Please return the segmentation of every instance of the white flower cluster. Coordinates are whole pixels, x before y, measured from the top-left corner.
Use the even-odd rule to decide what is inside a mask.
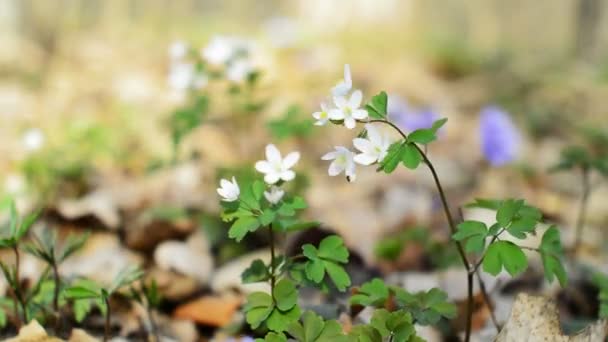
[[[169,53],[170,61],[168,79],[168,85],[176,91],[181,92],[191,89],[201,89],[205,87],[208,82],[208,78],[202,71],[198,70],[196,64],[189,57],[189,47],[184,43],[180,41],[172,43],[169,49]]]
[[[251,42],[237,37],[221,36],[214,36],[207,46],[201,50],[201,55],[206,62],[215,67],[225,68],[225,74],[227,79],[236,83],[243,83],[256,69],[252,57],[254,47]]]
[[[296,151],[288,153],[283,159],[281,153],[275,145],[269,144],[265,148],[266,160],[257,161],[255,165],[256,170],[264,175],[264,181],[270,186],[269,190],[264,192],[264,196],[269,203],[274,204],[279,203],[285,194],[284,190],[279,187],[278,183],[292,181],[295,177],[295,172],[291,170],[300,159],[300,153]],[[236,201],[239,197],[240,193],[240,189],[234,176],[231,182],[223,178],[220,182],[220,186],[217,190],[223,201],[230,202]]]
[[[198,61],[194,53],[191,53],[190,47],[183,42],[179,41],[174,42],[169,48],[169,56],[170,62],[169,66],[168,83],[171,88],[179,92],[183,92],[189,89],[201,89],[205,87],[209,80],[208,74],[205,73],[201,64],[196,62],[201,61],[212,68],[209,69],[218,69],[224,73],[225,78],[235,83],[243,83],[253,73],[257,70],[252,58],[254,49],[253,44],[249,41],[237,37],[217,36],[211,39],[207,46],[201,49],[200,54],[200,58]]]
[[[394,141],[376,124],[368,122],[365,126],[366,138],[353,138],[353,145],[360,153],[356,153],[343,146],[336,146],[334,150],[322,156],[323,160],[332,160],[327,173],[331,176],[336,176],[344,172],[347,180],[353,182],[356,178],[356,164],[369,165],[381,162],[387,154],[390,146]],[[332,88],[333,108],[329,107],[327,103],[321,103],[321,110],[312,114],[316,120],[315,125],[322,126],[330,122],[338,124],[343,123],[346,128],[351,129],[355,128],[357,121],[364,122],[369,118],[366,110],[361,108],[362,94],[360,90],[355,90],[350,93],[352,89],[352,80],[349,64],[344,66],[344,79]]]

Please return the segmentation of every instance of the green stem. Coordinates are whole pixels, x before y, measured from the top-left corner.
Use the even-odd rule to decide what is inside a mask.
[[[20,273],[20,252],[16,244],[13,249],[15,256],[15,295],[21,307],[23,316],[23,323],[26,324],[28,323],[27,307],[21,286]]]
[[[150,327],[152,331],[152,335],[154,336],[154,341],[156,342],[160,342],[160,339],[157,326],[154,318],[151,306],[150,307],[149,302],[146,306],[148,315],[148,318],[150,323]]]
[[[477,276],[479,287],[485,302],[490,312],[490,316],[493,323],[498,333],[499,331],[500,333],[500,328],[501,328],[497,320],[495,315],[495,311],[493,303],[492,303],[486,288],[483,280],[479,272],[475,272]]]
[[[582,193],[579,212],[576,225],[575,236],[575,242],[573,247],[572,252],[575,253],[579,250],[582,240],[582,236],[586,220],[586,215],[588,203],[589,196],[591,191],[589,169],[585,167],[586,168],[582,168],[582,175],[581,179],[582,185]]]
[[[106,307],[106,311],[104,329],[104,337],[103,341],[105,342],[109,340],[110,335],[111,317],[111,310],[109,297],[104,296],[104,300]]]
[[[269,232],[270,245],[271,257],[270,265],[271,287],[271,294],[274,301],[274,290],[276,282],[276,278],[274,265],[275,257],[275,245],[274,232],[271,226],[268,226]]]
[[[55,285],[54,287],[53,308],[56,315],[55,330],[56,335],[58,335],[60,330],[61,320],[61,316],[59,310],[59,296],[61,283],[58,269],[58,265],[54,261],[52,266],[54,277],[54,281]]]

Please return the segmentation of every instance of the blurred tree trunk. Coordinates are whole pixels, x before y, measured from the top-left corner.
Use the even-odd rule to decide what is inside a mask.
[[[576,9],[576,30],[575,53],[577,58],[584,60],[592,60],[596,57],[597,49],[598,28],[601,20],[602,0],[579,0]]]

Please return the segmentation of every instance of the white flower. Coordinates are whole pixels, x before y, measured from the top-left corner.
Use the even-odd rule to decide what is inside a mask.
[[[245,81],[250,74],[254,72],[255,69],[250,61],[241,58],[231,63],[227,71],[226,76],[228,79],[236,83],[241,83]]]
[[[233,44],[230,38],[219,36],[215,36],[217,37],[213,37],[209,44],[203,49],[201,54],[205,60],[211,64],[218,65],[226,64],[233,55]]]
[[[221,179],[220,184],[221,187],[217,189],[217,193],[221,196],[223,201],[230,202],[236,201],[240,194],[240,189],[236,181],[235,177],[232,177],[232,182],[225,179]]]
[[[363,165],[370,165],[376,162],[381,162],[385,157],[392,142],[389,136],[380,131],[376,124],[366,124],[365,126],[367,133],[367,139],[361,138],[355,138],[353,141],[354,146],[361,152],[354,157],[354,161]]]
[[[280,180],[287,181],[292,181],[295,177],[295,171],[290,170],[298,161],[300,157],[299,152],[294,152],[288,153],[283,159],[280,152],[275,145],[271,144],[266,146],[266,160],[258,161],[255,165],[256,170],[261,173],[265,174],[264,179],[267,184],[275,184]]]
[[[344,147],[340,146],[336,146],[334,151],[330,152],[326,154],[321,157],[322,160],[333,160],[330,165],[328,169],[328,174],[331,176],[336,176],[343,172],[344,172],[346,176],[348,181],[352,182],[356,179],[354,157],[354,153],[348,149]]]
[[[317,121],[313,124],[319,126],[324,126],[329,120],[329,110],[330,110],[325,102],[321,102],[321,111],[314,112],[312,115]]]
[[[361,91],[357,90],[353,92],[348,100],[344,97],[334,97],[334,102],[337,107],[336,109],[332,109],[329,113],[329,118],[332,120],[343,120],[345,126],[349,129],[353,129],[356,125],[356,120],[365,120],[368,116],[367,111],[359,108],[362,100],[362,95]]]
[[[186,55],[188,51],[188,47],[184,42],[180,41],[175,41],[170,45],[169,50],[169,56],[172,61],[183,59]]]
[[[40,129],[35,128],[27,130],[22,138],[23,144],[26,150],[32,152],[30,151],[35,151],[39,149],[43,146],[45,139],[44,133]]]
[[[284,190],[276,186],[271,186],[270,191],[266,191],[264,192],[264,196],[268,202],[272,204],[276,204],[281,200],[284,195]]]
[[[352,80],[351,76],[350,67],[348,64],[345,64],[344,69],[344,79],[340,81],[337,85],[332,88],[332,94],[337,97],[346,96],[351,89],[352,87]]]

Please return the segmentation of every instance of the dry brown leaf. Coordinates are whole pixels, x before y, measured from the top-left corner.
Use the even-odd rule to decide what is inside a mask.
[[[575,335],[570,336],[564,335],[560,327],[557,306],[553,300],[542,296],[535,296],[522,293],[518,295],[514,304],[508,321],[496,338],[496,342],[517,342],[521,341],[536,342],[546,341],[563,342],[603,342],[608,332],[608,322],[605,320],[600,320],[594,323]]]

